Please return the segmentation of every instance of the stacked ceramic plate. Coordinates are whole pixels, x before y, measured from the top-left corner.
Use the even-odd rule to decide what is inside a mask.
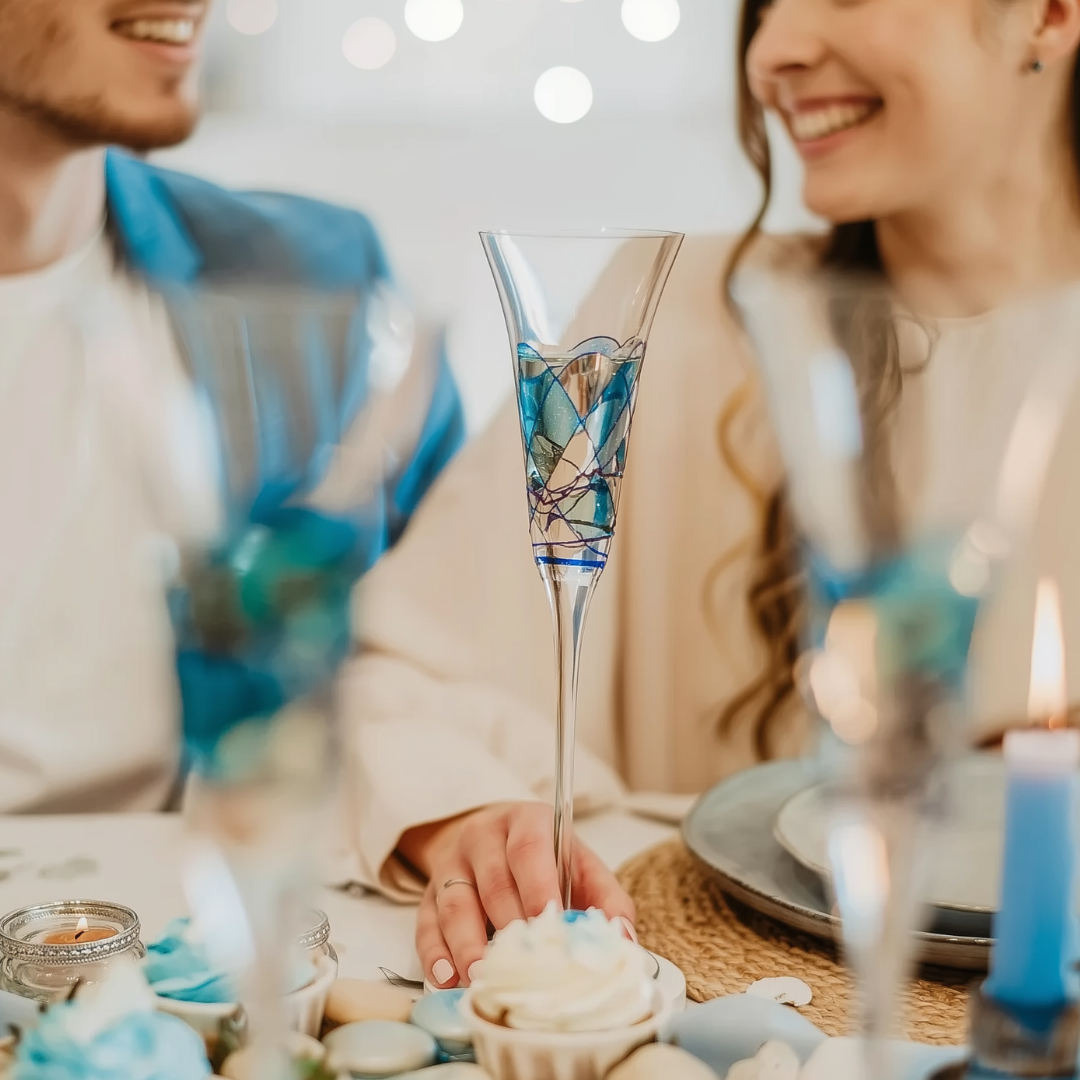
[[[839,922],[830,910],[826,848],[827,807],[816,767],[801,760],[769,763],[736,775],[714,787],[699,800],[683,824],[684,839],[692,852],[717,874],[722,888],[736,899],[799,930],[827,938],[839,936]],[[1005,776],[1002,760],[994,755],[974,755],[955,767],[955,818],[937,837],[927,892],[929,923],[916,934],[923,962],[973,970],[985,970],[989,958],[991,923],[998,895],[1001,871]]]

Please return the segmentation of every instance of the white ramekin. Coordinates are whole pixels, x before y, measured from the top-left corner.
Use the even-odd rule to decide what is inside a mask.
[[[320,1037],[326,1005],[331,988],[336,980],[338,972],[338,963],[335,957],[321,955],[316,962],[316,976],[308,985],[286,996],[284,1000],[285,1017],[290,1028],[317,1039]]]
[[[315,964],[315,977],[309,984],[285,996],[282,1007],[288,1027],[317,1039],[321,1032],[325,1008],[331,988],[337,976],[338,966],[337,960],[330,956],[319,956]],[[201,1036],[211,1050],[218,1037],[221,1022],[235,1013],[238,1007],[237,1003],[206,1003],[190,1002],[158,996],[156,1002],[159,1010],[176,1016],[183,1020]]]
[[[238,1011],[237,1003],[209,1003],[189,1002],[160,996],[156,997],[156,1008],[160,1011],[173,1015],[183,1020],[204,1040],[209,1056],[214,1053],[219,1036],[221,1023]]]
[[[476,1013],[468,994],[463,998],[461,1006],[471,1032],[478,1062],[496,1080],[602,1080],[612,1068],[641,1046],[656,1040],[670,1015],[670,1008],[657,988],[654,992],[652,1016],[634,1025],[606,1031],[570,1033],[523,1031],[492,1023]]]

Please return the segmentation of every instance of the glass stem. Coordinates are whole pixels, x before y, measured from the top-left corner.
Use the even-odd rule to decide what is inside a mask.
[[[858,822],[853,836],[851,824],[843,829],[849,848],[843,873],[833,879],[837,889],[837,902],[843,921],[847,961],[858,979],[858,1011],[865,1075],[880,1080],[888,1080],[893,1075],[889,1043],[900,1015],[901,994],[914,962],[913,931],[919,927],[921,885],[931,839],[924,832],[917,807],[884,799],[867,799],[853,820]],[[856,837],[861,837],[858,845],[849,844]]]
[[[287,1080],[292,1075],[285,1038],[287,1020],[283,1001],[294,956],[290,928],[298,927],[313,877],[310,856],[303,844],[317,826],[316,814],[280,790],[282,785],[254,784],[216,785],[195,781],[185,810],[198,843],[184,874],[188,902],[195,920],[207,928],[207,948],[222,969],[240,974],[239,998],[245,1010],[254,1063],[252,1075],[264,1080]]]
[[[557,567],[546,567],[543,574],[552,614],[555,641],[558,696],[556,740],[556,774],[554,816],[554,843],[561,898],[565,910],[571,909],[572,896],[573,802],[577,698],[581,645],[584,623],[593,592],[600,575],[599,571],[570,571]]]
[[[285,929],[289,924],[283,916],[286,905],[280,885],[262,874],[256,873],[252,880],[241,883],[245,894],[255,951],[254,964],[245,976],[242,999],[248,1014],[249,1032],[258,1076],[274,1080],[286,1080],[290,1072],[283,1036],[286,1026],[282,1000],[282,995],[286,980]]]

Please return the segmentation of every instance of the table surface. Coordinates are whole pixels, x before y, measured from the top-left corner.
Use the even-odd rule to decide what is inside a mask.
[[[178,873],[185,822],[176,814],[120,814],[112,815],[0,816],[0,914],[33,903],[64,899],[100,899],[122,903],[139,912],[145,941],[155,940],[169,920],[187,911]],[[322,888],[314,899],[328,913],[343,976],[378,979],[381,965],[409,978],[422,977],[413,946],[415,907],[394,904],[379,896]],[[674,827],[615,810],[579,821],[578,832],[612,868],[652,845],[676,835]]]

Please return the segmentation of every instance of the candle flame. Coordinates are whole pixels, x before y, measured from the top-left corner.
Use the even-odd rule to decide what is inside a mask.
[[[88,919],[84,916],[78,919],[76,929],[76,933],[79,934],[84,933],[88,928]]]
[[[1065,727],[1067,703],[1064,644],[1059,590],[1055,581],[1049,577],[1042,577],[1037,586],[1028,711],[1029,719],[1035,723],[1047,723],[1050,728]]]

